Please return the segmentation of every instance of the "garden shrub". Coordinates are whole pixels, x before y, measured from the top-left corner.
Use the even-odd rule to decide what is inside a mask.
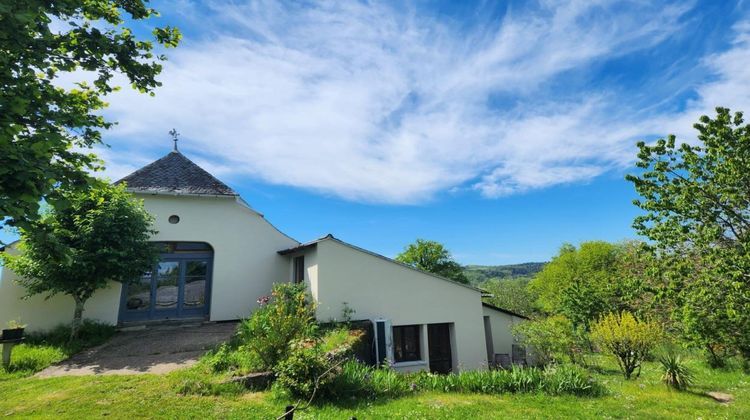
[[[545,366],[555,363],[561,363],[565,358],[574,363],[580,360],[582,342],[575,333],[572,323],[565,317],[561,315],[556,315],[545,318],[526,321],[514,326],[512,331],[515,338],[530,347],[536,363],[541,366]]]
[[[279,363],[273,370],[276,375],[278,387],[285,389],[291,395],[297,397],[309,397],[317,385],[318,389],[315,393],[323,398],[330,398],[336,395],[345,395],[342,389],[349,387],[343,383],[353,377],[343,377],[337,382],[337,378],[341,377],[344,370],[343,366],[352,354],[352,350],[359,342],[362,336],[361,331],[339,327],[330,330],[323,336],[297,341],[293,343],[288,357]]]
[[[317,328],[315,320],[315,306],[308,297],[304,284],[281,283],[274,285],[271,296],[258,299],[260,306],[248,319],[242,321],[238,329],[238,335],[241,345],[257,355],[260,360],[263,369],[272,369],[289,355],[290,344],[298,340],[309,338],[315,335]]]
[[[240,375],[263,370],[263,363],[260,359],[257,354],[251,351],[244,346],[238,346],[231,343],[222,343],[218,348],[208,353],[203,357],[202,362],[206,363],[214,373],[229,371]]]
[[[661,328],[654,323],[647,321],[639,321],[630,312],[624,312],[620,314],[610,313],[592,325],[591,332],[591,338],[600,349],[614,356],[625,378],[629,380],[637,369],[636,378],[640,375],[641,364],[655,347],[659,344],[662,334]]]
[[[335,363],[328,353],[323,352],[319,344],[313,340],[303,340],[294,342],[287,358],[278,363],[273,369],[276,376],[276,384],[286,390],[294,397],[307,398],[311,396],[315,388],[325,389],[337,374]]]
[[[661,366],[662,374],[661,381],[671,388],[678,390],[684,390],[693,384],[693,373],[687,366],[681,356],[673,352],[668,352],[659,357],[659,361]]]

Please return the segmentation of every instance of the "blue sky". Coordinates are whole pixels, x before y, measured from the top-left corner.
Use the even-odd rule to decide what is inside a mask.
[[[180,48],[167,51],[169,59],[160,78],[164,85],[153,98],[125,90],[110,97],[106,115],[120,124],[104,136],[111,148],[98,150],[109,166],[104,175],[116,179],[170,151],[169,130],[174,127],[181,133],[180,150],[230,185],[280,229],[302,242],[328,234],[392,257],[416,237],[443,241],[462,264],[498,264],[549,259],[562,243],[596,239],[615,241],[636,237],[630,225],[638,210],[631,204],[635,194],[623,175],[634,170],[635,142],[674,133],[687,142],[693,140],[692,122],[718,105],[750,111],[750,22],[744,2],[717,1],[673,2],[572,1],[506,2],[267,2],[170,0],[152,2],[163,17],[136,28],[145,34],[151,24],[174,24],[186,35]]]

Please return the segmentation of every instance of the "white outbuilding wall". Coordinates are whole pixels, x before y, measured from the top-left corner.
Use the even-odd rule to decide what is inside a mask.
[[[526,319],[488,306],[482,306],[483,314],[485,318],[485,326],[488,321],[490,326],[492,348],[487,351],[493,354],[506,354],[512,357],[512,348],[513,344],[517,343],[512,333],[512,328]],[[495,358],[491,357],[491,361]]]
[[[332,238],[323,240],[301,252],[305,255],[306,271],[305,281],[309,284],[313,298],[318,302],[317,315],[319,321],[340,320],[344,302],[355,311],[352,319],[389,319],[392,326],[452,323],[452,349],[454,370],[486,369],[487,365],[486,348],[480,291],[411,268],[386,258],[352,246]],[[422,327],[422,360],[394,366],[400,370],[427,370],[429,365],[427,346],[427,327]]]
[[[31,331],[47,330],[62,323],[68,323],[73,319],[74,303],[72,297],[65,295],[57,295],[49,299],[45,300],[46,295],[36,295],[24,300],[27,290],[17,283],[18,276],[8,268],[3,267],[0,282],[0,327],[4,327],[7,322],[13,319],[20,319],[23,324],[27,324],[27,329]],[[93,319],[108,324],[116,324],[120,300],[121,284],[116,282],[110,282],[107,288],[97,291],[89,300],[86,305],[85,318]],[[5,252],[15,254],[19,252],[13,244],[7,248]]]

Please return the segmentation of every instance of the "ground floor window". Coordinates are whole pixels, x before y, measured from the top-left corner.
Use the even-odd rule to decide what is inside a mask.
[[[421,325],[409,325],[405,326],[393,326],[394,359],[396,363],[401,362],[414,361],[421,360]]]

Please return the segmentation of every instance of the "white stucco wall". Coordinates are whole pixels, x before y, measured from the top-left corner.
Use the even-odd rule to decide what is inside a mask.
[[[155,217],[154,227],[159,232],[153,237],[153,241],[186,241],[205,242],[213,246],[214,254],[211,294],[210,319],[215,321],[235,319],[247,316],[257,307],[256,299],[260,296],[270,294],[272,283],[289,281],[288,260],[276,251],[298,245],[296,241],[281,233],[257,213],[233,198],[156,195],[139,195],[144,201],[145,208]],[[46,301],[40,298],[34,298],[28,301],[20,301],[25,291],[13,282],[14,274],[5,268],[0,286],[0,323],[20,316],[30,330],[46,329],[72,318],[73,304],[72,299],[62,296]],[[114,284],[109,288],[98,292],[86,305],[85,317],[113,324],[117,322],[121,285]],[[167,221],[170,215],[177,215],[181,218],[178,224],[171,224]]]
[[[317,318],[322,321],[340,318],[343,302],[347,302],[350,307],[355,310],[354,319],[389,319],[393,326],[419,324],[452,323],[455,341],[452,347],[454,370],[486,369],[487,363],[481,300],[481,293],[477,290],[447,281],[352,247],[333,239],[326,239],[317,243],[315,250],[315,270],[307,270],[313,274],[308,278],[314,298],[318,301]],[[426,334],[425,332],[422,343],[424,364],[404,366],[402,370],[428,369]]]
[[[512,333],[512,327],[525,319],[503,312],[499,311],[489,307],[482,306],[483,315],[489,317],[492,335],[493,354],[507,354],[512,357],[512,345],[516,342]]]
[[[288,260],[277,254],[279,250],[295,246],[298,242],[281,233],[260,215],[231,198],[197,197],[156,195],[141,195],[145,203],[145,207],[155,218],[155,227],[159,232],[153,237],[154,241],[192,241],[209,243],[214,250],[211,296],[210,321],[237,319],[249,315],[257,306],[257,297],[270,294],[272,283],[288,281]],[[179,224],[171,224],[167,221],[170,215],[177,215],[181,218]]]
[[[36,295],[27,299],[23,299],[27,290],[17,283],[18,276],[7,268],[3,266],[0,284],[0,327],[4,327],[9,320],[20,318],[22,323],[27,324],[27,329],[31,331],[47,330],[60,324],[69,322],[73,319],[74,305],[73,299],[66,295],[57,295],[49,299],[45,300],[46,295]],[[107,288],[97,291],[87,302],[84,317],[113,325],[117,323],[117,313],[119,306],[121,287],[120,283],[110,282]],[[6,252],[15,254],[19,251],[12,246],[7,248]]]

